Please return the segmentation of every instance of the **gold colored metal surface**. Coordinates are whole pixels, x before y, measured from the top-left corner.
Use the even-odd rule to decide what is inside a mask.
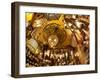
[[[28,22],[28,26],[26,25],[26,60],[26,65],[27,67],[32,66],[51,66],[66,65],[70,65],[85,64],[89,64],[89,17],[88,15],[84,15],[68,14],[64,14],[46,13],[27,13],[26,16],[26,21]]]
[[[59,41],[58,37],[55,35],[50,35],[48,39],[48,43],[51,48],[55,47],[58,43]]]

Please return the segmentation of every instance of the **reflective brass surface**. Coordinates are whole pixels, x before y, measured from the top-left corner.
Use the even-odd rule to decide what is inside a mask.
[[[68,14],[64,14],[46,13],[34,13],[28,14],[27,12],[26,16],[26,20],[28,23],[28,27],[26,24],[26,67],[39,66],[51,66],[66,65],[70,65],[85,64],[89,64],[89,17],[88,15],[84,15]]]

